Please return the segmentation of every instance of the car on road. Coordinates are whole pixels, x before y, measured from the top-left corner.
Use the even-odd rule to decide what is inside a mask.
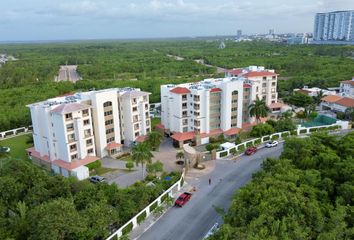
[[[0,153],[9,153],[11,149],[8,147],[4,147],[0,146]]]
[[[105,178],[101,176],[96,176],[98,175],[94,176],[91,176],[89,180],[91,181],[89,182],[96,183],[100,183],[105,182]]]
[[[247,150],[245,152],[246,155],[251,155],[257,152],[257,147],[251,147],[247,148]]]
[[[183,193],[177,198],[175,202],[175,206],[182,207],[189,201],[192,195],[192,193],[186,192]]]
[[[267,142],[265,146],[268,148],[275,147],[278,145],[278,141],[274,141],[270,140],[272,141]]]

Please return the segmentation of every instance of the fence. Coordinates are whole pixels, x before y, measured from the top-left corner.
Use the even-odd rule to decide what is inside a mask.
[[[149,216],[154,209],[162,204],[164,199],[166,199],[167,196],[172,197],[173,191],[179,191],[183,185],[184,181],[185,174],[185,170],[184,168],[180,179],[167,190],[163,193],[156,199],[144,209],[137,214],[130,220],[126,223],[110,236],[105,240],[117,239],[125,234],[129,233],[132,230],[139,226],[139,223],[143,220]]]
[[[317,131],[332,130],[338,129],[341,128],[345,129],[346,128],[342,125],[341,125],[337,123],[332,125],[313,127],[301,127],[295,130],[291,131],[287,131],[276,133],[247,141],[237,145],[233,148],[231,148],[227,150],[220,151],[216,153],[216,157],[217,159],[226,157],[230,155],[239,151],[243,151],[248,147],[263,143],[270,140],[275,140],[283,138],[290,136],[296,136],[305,134],[309,134]]]
[[[9,137],[19,135],[21,133],[25,133],[29,132],[33,130],[33,127],[31,126],[27,126],[29,127],[23,127],[14,129],[1,132],[0,133],[0,140],[3,139],[5,139]]]

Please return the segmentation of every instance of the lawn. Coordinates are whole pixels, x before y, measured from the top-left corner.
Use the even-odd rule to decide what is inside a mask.
[[[22,135],[8,139],[0,141],[0,145],[6,147],[10,147],[11,149],[10,153],[10,157],[14,159],[20,159],[24,160],[28,159],[25,149],[29,148],[34,145],[32,144],[27,143],[31,134],[24,134],[26,135]]]
[[[155,127],[156,125],[161,123],[161,118],[157,118],[155,117],[156,118],[151,118],[151,129],[155,129]]]

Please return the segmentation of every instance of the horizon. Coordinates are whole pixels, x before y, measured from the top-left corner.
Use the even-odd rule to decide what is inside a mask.
[[[259,0],[247,1],[241,1],[221,0],[216,3],[210,0],[135,0],[131,1],[95,0],[63,0],[58,3],[48,0],[34,0],[28,1],[20,0],[15,3],[5,0],[0,3],[3,17],[0,21],[2,31],[0,42],[62,41],[83,40],[113,40],[189,38],[216,36],[231,36],[236,35],[236,31],[240,28],[245,35],[260,34],[266,34],[270,29],[274,29],[275,33],[299,33],[312,32],[315,14],[323,12],[343,11],[354,8],[354,3],[350,0],[340,0],[336,1],[324,0],[313,2],[305,0],[289,0],[285,2],[280,0],[266,1]]]

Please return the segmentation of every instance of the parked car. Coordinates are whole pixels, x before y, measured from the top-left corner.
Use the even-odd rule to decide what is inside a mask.
[[[9,153],[11,149],[8,147],[4,147],[0,146],[0,153]]]
[[[186,192],[183,193],[177,198],[175,202],[175,206],[181,207],[187,203],[190,199],[192,195],[192,193]]]
[[[255,153],[256,153],[257,149],[257,147],[249,147],[245,152],[246,155],[251,155]]]
[[[90,182],[95,183],[100,183],[105,182],[105,178],[101,176],[96,176],[98,175],[90,177]]]
[[[275,147],[278,145],[278,141],[270,141],[268,142],[267,142],[265,146],[268,148]]]

